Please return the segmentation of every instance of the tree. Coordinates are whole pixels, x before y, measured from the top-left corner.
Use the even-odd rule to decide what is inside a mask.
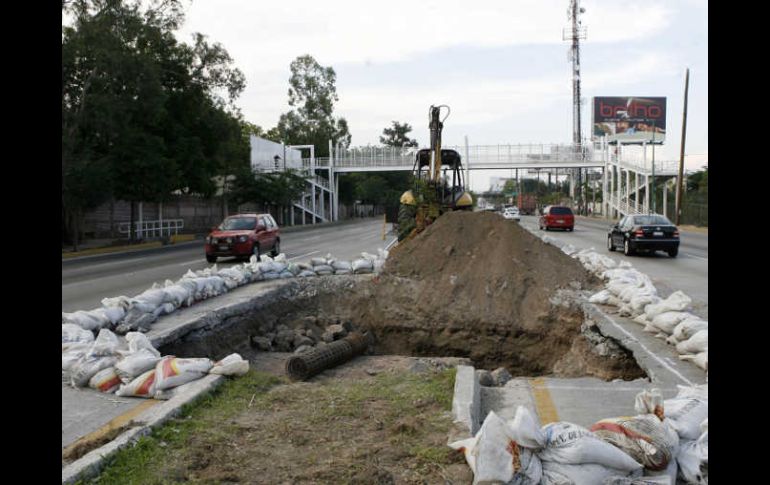
[[[291,75],[289,82],[289,105],[295,109],[281,115],[275,129],[268,132],[268,138],[274,140],[278,139],[287,144],[311,144],[315,146],[315,155],[319,157],[329,156],[328,141],[332,140],[347,147],[351,140],[347,122],[344,118],[335,119],[333,115],[334,102],[338,101],[335,83],[336,75],[333,67],[322,67],[311,55],[304,55],[296,58],[290,65]]]
[[[379,140],[383,145],[393,147],[417,147],[418,143],[416,139],[411,139],[406,135],[412,131],[412,127],[407,123],[400,124],[398,121],[392,121],[392,127],[383,129],[383,136],[380,136]]]

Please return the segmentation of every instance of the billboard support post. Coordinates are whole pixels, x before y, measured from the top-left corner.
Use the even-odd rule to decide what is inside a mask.
[[[675,201],[676,219],[675,224],[680,225],[680,219],[682,195],[683,175],[683,168],[685,148],[686,131],[687,111],[689,76],[689,67],[686,72],[684,100],[682,134],[680,152],[680,159]]]

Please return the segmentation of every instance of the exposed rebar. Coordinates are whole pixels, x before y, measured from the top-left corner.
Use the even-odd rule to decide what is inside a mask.
[[[358,333],[351,333],[347,337],[324,346],[317,347],[305,353],[293,356],[286,362],[286,371],[291,380],[305,380],[327,369],[332,368],[364,352],[368,346],[369,342],[368,336]]]

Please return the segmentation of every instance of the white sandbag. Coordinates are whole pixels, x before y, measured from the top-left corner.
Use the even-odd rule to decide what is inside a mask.
[[[80,361],[87,353],[91,345],[90,343],[72,343],[67,349],[62,352],[62,372],[63,380],[68,381],[70,380],[70,371],[78,361]]]
[[[348,261],[334,261],[334,263],[330,265],[336,270],[334,271],[341,270],[345,270],[352,271],[352,266],[350,262]]]
[[[143,348],[126,356],[115,365],[115,370],[118,376],[123,383],[128,383],[138,376],[155,367],[161,358],[155,355],[147,349]]]
[[[662,421],[654,414],[644,414],[632,417],[623,417],[603,419],[593,425],[590,429],[603,440],[613,445],[623,452],[632,459],[642,464],[646,469],[656,471],[665,470],[673,459],[674,460],[679,441],[676,431],[666,419]]]
[[[155,377],[156,371],[153,369],[142,374],[127,384],[121,385],[119,389],[115,392],[117,396],[123,396],[127,397],[131,396],[151,398],[155,395]]]
[[[635,315],[643,314],[644,308],[649,304],[654,304],[658,303],[663,300],[655,294],[651,292],[640,292],[631,298],[629,303]]]
[[[678,343],[676,347],[677,352],[681,354],[698,354],[707,351],[708,347],[708,329],[705,330],[701,330],[696,333],[689,339]]]
[[[655,471],[645,470],[646,477],[655,478],[659,479],[664,480],[672,485],[675,485],[677,482],[678,466],[676,459],[672,459],[664,470]]]
[[[571,255],[577,252],[577,250],[574,246],[570,244],[566,244],[561,248],[562,252],[563,252],[568,255]]]
[[[347,269],[338,269],[340,270],[335,270],[334,274],[337,275],[345,275],[352,274],[352,271]]]
[[[474,444],[469,452],[474,458],[468,461],[474,473],[474,484],[497,481],[505,483],[515,479],[517,483],[536,485],[540,481],[541,469],[539,460],[532,450],[519,446],[515,441],[513,432],[507,424],[492,411],[487,416],[475,438],[475,443],[465,441],[467,445]],[[514,460],[513,452],[518,454],[518,460]]]
[[[537,454],[543,462],[548,461],[574,465],[595,464],[624,472],[631,472],[640,470],[642,466],[630,456],[619,449],[606,442],[590,430],[568,422],[558,422],[548,424],[542,428],[545,438],[545,448]]]
[[[300,270],[300,272],[304,270],[313,270],[313,265],[308,263],[297,262],[296,265]]]
[[[151,288],[136,296],[132,300],[132,307],[136,305],[139,301],[149,305],[153,305],[153,309],[159,306],[164,303],[167,297],[164,289],[160,288]]]
[[[62,324],[62,351],[73,344],[80,343],[90,343],[94,341],[94,334],[90,331],[83,328],[75,324],[66,323],[68,324]]]
[[[611,295],[610,291],[605,289],[598,292],[591,296],[588,301],[591,303],[603,304],[607,303]]]
[[[98,335],[89,349],[88,354],[90,356],[109,356],[116,355],[120,344],[118,337],[114,333],[107,329],[100,330]]]
[[[70,379],[72,387],[83,387],[87,386],[91,378],[98,372],[104,369],[112,367],[116,364],[117,358],[113,356],[108,356],[90,355],[86,353],[69,369]]]
[[[284,279],[290,279],[295,277],[295,275],[289,271],[288,270],[284,270],[279,274],[279,278]]]
[[[374,265],[373,261],[365,258],[361,258],[353,261],[351,265],[353,272],[357,274],[370,273],[374,270]]]
[[[670,477],[664,475],[659,476],[646,476],[634,477],[614,476],[605,478],[601,483],[601,485],[675,485],[675,482],[671,481]]]
[[[389,251],[381,248],[378,248],[378,259],[386,260],[387,259],[389,255]]]
[[[263,273],[262,276],[263,280],[273,280],[278,279],[280,278],[280,274],[275,272],[266,272],[268,273]]]
[[[165,356],[156,365],[155,386],[155,390],[164,390],[172,388],[200,378],[209,371],[213,364],[211,360],[206,358],[177,358],[173,356]]]
[[[361,254],[361,258],[364,259],[371,261],[372,263],[376,260],[377,260],[379,256],[377,255],[371,254],[366,252],[362,252]]]
[[[127,310],[130,304],[130,298],[126,296],[120,296],[116,297],[110,298],[105,298],[101,300],[102,306],[106,308],[122,308],[124,311]]]
[[[62,312],[62,324],[74,324],[86,330],[98,330],[107,326],[110,324],[109,320],[100,314],[98,315],[91,312],[81,311],[77,311],[72,313],[68,313]]]
[[[303,270],[296,276],[301,278],[308,277],[312,277],[317,276],[314,270]]]
[[[667,298],[656,304],[651,304],[646,306],[644,311],[648,318],[652,319],[656,316],[662,313],[672,311],[683,311],[690,305],[692,300],[681,291],[676,291]]]
[[[704,371],[708,371],[708,351],[704,351],[697,354],[688,354],[680,355],[679,358],[680,360],[693,362],[697,366],[704,370]]]
[[[686,390],[682,393],[683,386],[679,386],[680,392],[675,398],[669,399],[664,401],[665,416],[673,425],[681,439],[686,440],[696,440],[701,434],[700,426],[703,421],[708,418],[708,400],[697,396],[690,393]]]
[[[149,339],[145,334],[138,332],[130,332],[125,335],[125,338],[128,343],[128,352],[133,353],[143,349],[147,350],[155,356],[160,357],[161,355],[159,351],[153,346]]]
[[[287,262],[287,258],[285,253],[280,253],[272,259],[276,262],[281,262],[285,263]]]
[[[513,419],[507,422],[509,426],[512,438],[521,446],[532,449],[540,449],[546,446],[546,438],[541,429],[538,423],[528,408],[519,405]]]
[[[315,273],[320,276],[326,275],[330,275],[334,273],[334,270],[332,266],[328,265],[315,265],[314,268]]]
[[[242,375],[246,374],[249,369],[249,362],[245,360],[237,353],[234,353],[229,355],[217,362],[215,362],[209,371],[210,374],[217,374],[229,376]]]
[[[699,330],[708,330],[708,322],[695,317],[689,318],[682,321],[675,327],[673,335],[679,342],[687,340],[697,333]]]
[[[301,271],[301,270],[298,264],[291,262],[289,262],[286,267],[286,271],[290,272],[292,275],[297,276]]]
[[[116,373],[114,367],[109,367],[97,372],[89,381],[89,387],[105,393],[111,393],[117,390],[121,382]]]
[[[311,264],[313,267],[318,266],[327,265],[327,261],[325,258],[315,257],[311,259]]]
[[[671,311],[658,314],[651,321],[651,325],[655,327],[669,335],[671,335],[678,324],[682,321],[693,315],[687,312]]]
[[[176,308],[173,303],[163,303],[152,312],[151,312],[156,318],[174,312]]]
[[[633,319],[634,322],[642,325],[646,326],[650,324],[650,322],[647,318],[647,316],[643,313]]]
[[[385,263],[385,260],[381,259],[379,259],[374,262],[374,272],[377,273],[381,272],[382,269]]]
[[[627,476],[632,472],[626,472],[617,470],[593,463],[577,464],[566,464],[555,462],[541,461],[543,475],[539,485],[596,485],[600,484],[605,480],[614,476]]]

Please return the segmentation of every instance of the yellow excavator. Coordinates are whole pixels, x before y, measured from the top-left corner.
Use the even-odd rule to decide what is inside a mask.
[[[398,219],[398,241],[410,238],[419,233],[444,213],[455,210],[471,210],[473,203],[472,197],[465,189],[461,158],[456,150],[441,149],[441,136],[443,124],[451,111],[447,105],[430,106],[429,111],[430,147],[416,152],[414,167],[414,187],[401,195]],[[446,108],[446,115],[441,119],[441,108]],[[449,179],[451,171],[451,185]]]

